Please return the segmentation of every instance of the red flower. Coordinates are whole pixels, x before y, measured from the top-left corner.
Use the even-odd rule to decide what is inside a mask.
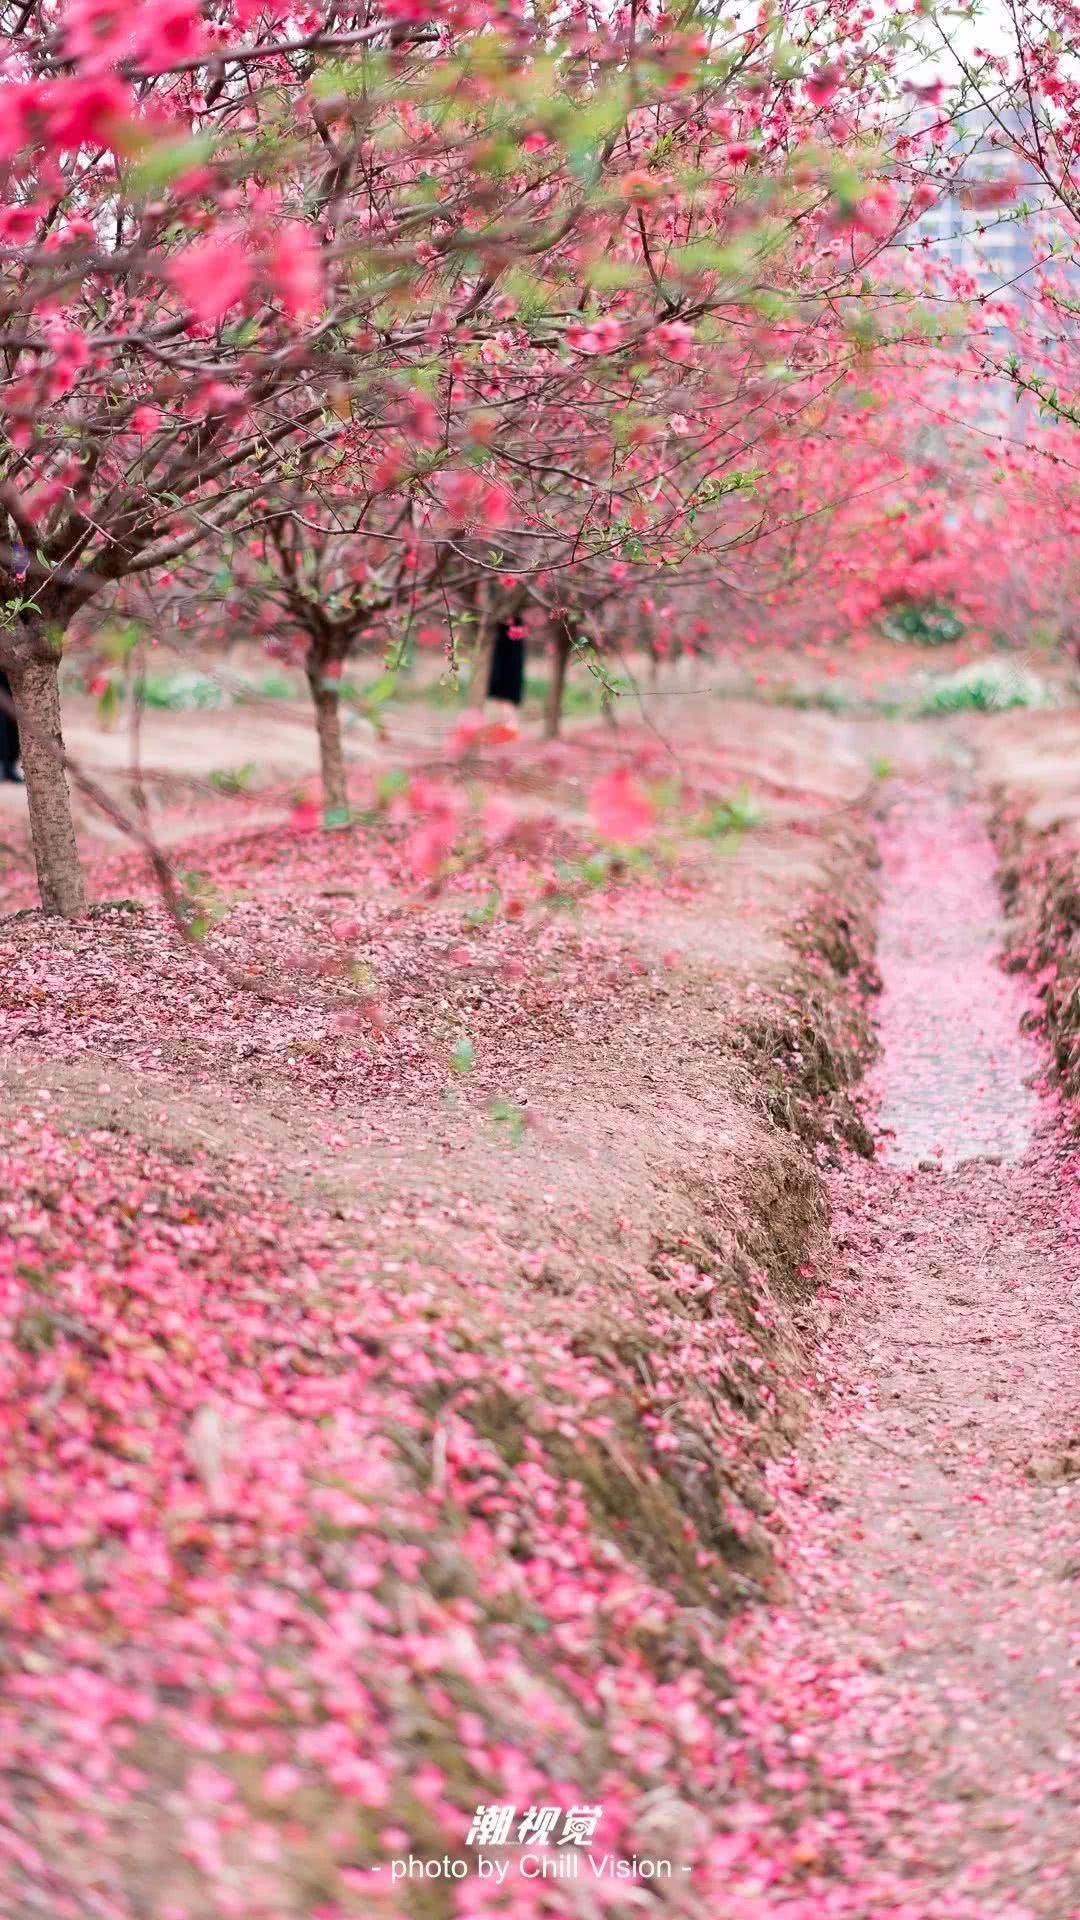
[[[1022,184],[1017,177],[1004,177],[996,180],[976,181],[961,187],[961,204],[977,208],[991,208],[1008,203],[1015,198]]]
[[[41,210],[35,202],[31,205],[0,207],[0,238],[10,245],[21,246],[33,240]]]
[[[317,831],[322,821],[321,809],[314,800],[306,799],[299,802],[293,809],[289,817],[289,825],[295,832],[306,833]]]
[[[115,136],[131,104],[131,93],[111,76],[104,75],[94,78],[62,81],[49,88],[46,101],[47,131],[50,144],[57,148],[70,150],[97,143],[113,149]]]

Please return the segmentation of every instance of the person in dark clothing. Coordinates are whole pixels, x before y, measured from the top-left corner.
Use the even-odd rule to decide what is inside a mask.
[[[496,627],[487,690],[488,698],[504,702],[514,707],[520,707],[523,701],[525,670],[525,641],[523,636],[514,636],[509,622],[500,621]]]
[[[20,746],[18,726],[14,713],[10,684],[7,675],[0,669],[0,778],[8,782],[23,782],[23,776],[20,765]]]

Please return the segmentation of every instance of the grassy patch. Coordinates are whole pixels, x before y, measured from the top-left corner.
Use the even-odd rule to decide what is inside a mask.
[[[736,839],[744,832],[762,824],[764,817],[763,808],[746,786],[741,786],[736,793],[712,804],[702,818],[699,830],[708,837],[724,840]]]
[[[179,712],[222,708],[230,704],[230,695],[216,678],[193,670],[166,674],[147,674],[142,690],[144,705],[152,709]]]
[[[948,714],[969,711],[992,712],[1043,706],[1050,703],[1049,689],[1038,676],[1007,661],[984,660],[971,663],[950,674],[938,677],[930,684],[919,705],[919,712],[925,715]]]
[[[248,762],[234,768],[218,769],[211,771],[208,777],[210,785],[217,791],[225,795],[238,795],[251,789],[256,773],[255,762]]]

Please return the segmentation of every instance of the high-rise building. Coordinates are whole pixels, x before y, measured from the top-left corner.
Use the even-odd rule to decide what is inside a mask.
[[[998,122],[986,108],[970,111],[951,123],[943,155],[960,164],[949,171],[938,200],[920,216],[909,239],[926,246],[932,262],[945,267],[959,303],[979,300],[984,310],[985,332],[970,343],[983,377],[972,383],[973,424],[1005,431],[1011,440],[1026,440],[1038,415],[1038,402],[1029,395],[1018,405],[1017,388],[1008,371],[1011,359],[1024,358],[1041,326],[1047,345],[1058,316],[1047,317],[1039,296],[1048,270],[1067,293],[1080,297],[1080,265],[1063,246],[1051,190],[1009,139],[1010,131],[1023,135],[1019,122]]]

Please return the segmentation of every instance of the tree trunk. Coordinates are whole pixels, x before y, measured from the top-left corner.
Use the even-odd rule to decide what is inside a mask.
[[[341,727],[340,696],[337,680],[327,676],[327,662],[312,663],[308,671],[308,679],[314,706],[319,750],[324,812],[341,815],[349,812]]]
[[[483,603],[478,613],[476,641],[466,703],[469,708],[482,708],[487,697],[498,622],[492,609]]]
[[[571,649],[571,641],[569,629],[566,623],[560,621],[556,627],[550,679],[545,706],[544,725],[544,738],[554,739],[559,738],[566,676]]]
[[[85,909],[83,877],[73,823],[63,747],[58,679],[59,657],[12,661],[8,669],[20,735],[20,746],[40,898],[44,913],[72,918],[79,916]]]

